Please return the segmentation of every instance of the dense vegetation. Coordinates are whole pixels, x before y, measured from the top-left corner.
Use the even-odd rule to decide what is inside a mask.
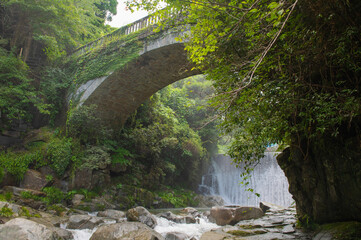
[[[360,197],[360,167],[361,103],[360,86],[361,68],[360,15],[361,3],[357,0],[334,0],[300,1],[296,0],[278,1],[267,0],[223,1],[189,1],[165,0],[169,7],[162,14],[166,16],[174,12],[180,12],[182,16],[177,20],[191,27],[190,40],[186,47],[190,58],[200,68],[215,82],[216,96],[213,101],[223,119],[222,128],[225,133],[234,135],[234,139],[229,152],[237,163],[242,161],[249,165],[248,170],[260,158],[269,143],[276,143],[290,148],[281,164],[289,179],[292,193],[295,199],[300,216],[322,222],[347,218],[347,206]],[[153,10],[159,1],[128,1],[129,6]],[[317,198],[328,202],[327,207],[322,207]],[[350,211],[350,219],[361,219]],[[346,193],[342,193],[346,186],[354,186]],[[334,146],[334,150],[330,154],[330,146]]]

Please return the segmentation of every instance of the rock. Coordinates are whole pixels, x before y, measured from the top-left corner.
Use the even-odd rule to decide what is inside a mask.
[[[194,198],[194,200],[199,203],[198,204],[197,207],[208,207],[219,206],[223,206],[225,202],[221,196],[207,196],[199,195]]]
[[[271,208],[270,206],[266,206],[268,205],[263,203],[264,202],[260,202],[260,207],[264,213],[267,213],[265,212]]]
[[[167,233],[165,237],[165,240],[187,240],[188,238],[188,236],[186,234],[177,232],[169,232],[171,233]]]
[[[275,204],[274,204],[266,202],[260,202],[260,207],[263,211],[265,213],[267,211],[281,211],[285,209],[286,208]]]
[[[27,192],[31,193],[31,194],[36,196],[43,197],[46,195],[44,192],[39,191],[30,189],[26,189],[12,186],[6,186],[2,189],[6,192],[10,192],[14,195],[20,197],[22,192]]]
[[[51,229],[58,234],[60,238],[60,239],[67,240],[73,240],[74,238],[73,234],[69,231],[65,229],[55,227]]]
[[[91,188],[102,188],[109,185],[111,182],[110,171],[108,170],[106,170],[102,169],[104,170],[99,170],[93,171],[92,179],[91,184]],[[105,164],[104,169],[106,166]]]
[[[251,207],[224,206],[222,207],[212,207],[210,215],[210,219],[216,223],[216,224],[221,226],[228,225],[233,225],[242,220],[254,219],[262,217],[264,215],[263,211],[259,208],[253,207]]]
[[[82,188],[87,189],[91,189],[92,183],[92,169],[84,168],[77,170],[73,179],[72,178],[71,187],[73,189],[78,189]]]
[[[69,222],[67,227],[70,229],[92,229],[99,225],[99,224],[104,223],[104,218],[91,216],[89,215],[73,215],[69,218]]]
[[[85,198],[84,195],[80,194],[74,194],[74,195],[71,201],[73,206],[77,206],[81,204],[83,199]]]
[[[227,239],[225,238],[230,236],[230,235],[225,233],[219,232],[209,231],[211,232],[207,232],[203,234],[202,235],[200,239],[201,240],[222,240]]]
[[[20,184],[20,187],[30,189],[37,190],[39,191],[43,189],[47,185],[49,181],[47,179],[46,181],[46,176],[35,170],[29,169],[28,169],[25,174],[23,179]]]
[[[136,222],[125,222],[123,223],[118,223],[100,226],[93,234],[90,240],[121,240],[121,239],[125,240],[129,239],[150,240],[165,240],[161,235],[142,223]]]
[[[2,178],[0,182],[0,188],[6,186],[17,186],[18,184],[18,182],[15,177],[11,174],[5,169],[4,168],[4,173]]]
[[[157,215],[159,217],[165,218],[170,221],[172,221],[176,223],[188,223],[186,224],[192,223],[196,223],[196,219],[192,216],[191,215],[185,216],[179,216],[172,213],[173,212],[168,211]]]
[[[296,232],[295,231],[295,230],[292,225],[287,225],[283,227],[282,232],[283,233],[288,234]]]
[[[0,135],[0,146],[9,147],[12,145],[17,144],[23,143],[21,139],[11,137],[3,136]]]
[[[122,220],[122,219],[126,218],[126,214],[122,211],[115,210],[111,209],[107,209],[107,210],[99,212],[98,215],[100,217],[105,217],[114,219],[118,222],[121,222]]]
[[[361,222],[361,189],[360,185],[361,181],[361,166],[360,162],[361,156],[361,149],[357,135],[349,134],[352,130],[341,132],[337,136],[333,136],[324,137],[308,143],[306,148],[306,139],[302,139],[298,140],[300,144],[285,149],[281,154],[277,156],[277,161],[288,179],[289,185],[289,190],[296,202],[297,213],[301,220],[311,220],[317,223],[338,222],[354,220]],[[303,153],[307,151],[307,155],[306,159]],[[345,150],[350,148],[350,151]]]
[[[60,237],[56,230],[49,228],[44,225],[26,219],[20,218],[15,218],[0,226],[0,235],[2,240],[45,240],[66,239],[64,238]]]
[[[182,215],[183,214],[191,215],[191,216],[195,217],[199,217],[201,215],[198,211],[197,209],[191,207],[187,207],[181,210]]]
[[[143,207],[138,207],[130,209],[129,209],[126,214],[128,222],[129,221],[134,221],[141,222],[152,228],[153,228],[156,226],[157,222],[155,218],[148,210]]]

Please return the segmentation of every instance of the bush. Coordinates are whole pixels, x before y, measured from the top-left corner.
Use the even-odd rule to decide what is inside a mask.
[[[72,139],[66,138],[61,139],[55,138],[49,143],[47,150],[47,157],[50,162],[50,167],[55,171],[57,175],[62,176],[67,168],[71,160],[72,155],[71,140]]]
[[[41,151],[36,151],[34,152],[30,152],[24,153],[22,152],[18,153],[10,152],[6,153],[4,152],[0,153],[0,169],[5,169],[19,181],[23,179],[25,172],[27,171],[30,164],[34,164],[34,165],[38,162],[44,161],[43,160],[43,155]]]
[[[82,106],[73,110],[69,112],[67,121],[66,125],[67,129],[67,135],[71,137],[78,138],[82,144],[90,144],[94,145],[102,142],[110,136],[110,130],[106,129],[102,124],[101,120],[97,117],[96,112],[96,108],[95,104],[90,106]]]
[[[104,169],[107,165],[111,163],[111,159],[109,153],[107,153],[104,149],[104,148],[97,146],[92,146],[86,150],[85,151],[85,155],[84,155],[82,167],[84,168],[95,169]]]

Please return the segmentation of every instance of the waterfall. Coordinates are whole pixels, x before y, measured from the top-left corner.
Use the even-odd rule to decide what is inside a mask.
[[[261,159],[259,163],[251,174],[249,181],[249,185],[245,186],[240,183],[243,179],[239,176],[242,172],[241,168],[236,168],[229,156],[219,155],[212,159],[212,164],[207,175],[202,176],[202,182],[199,188],[202,193],[206,195],[221,195],[227,204],[234,204],[246,206],[258,206],[260,201],[267,202],[287,207],[293,202],[292,196],[288,191],[288,182],[283,172],[277,163],[276,158],[277,153],[273,152],[266,152],[265,157]],[[249,188],[254,189],[253,193],[249,191],[244,191]],[[257,197],[255,193],[259,193],[261,197]]]

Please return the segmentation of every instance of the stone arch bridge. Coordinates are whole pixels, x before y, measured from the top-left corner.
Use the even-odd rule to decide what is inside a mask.
[[[84,76],[81,84],[77,84],[68,98],[69,102],[72,98],[72,102],[78,105],[97,105],[97,112],[99,117],[105,122],[114,127],[124,124],[126,120],[142,103],[159,90],[168,85],[177,81],[193,75],[200,74],[198,70],[192,70],[193,66],[187,59],[183,43],[176,40],[177,37],[184,34],[185,31],[175,27],[156,32],[153,31],[155,23],[159,20],[148,16],[131,24],[121,28],[110,34],[80,48],[73,53],[70,58],[76,59],[77,63],[72,63],[76,65],[82,62],[87,62],[89,58],[97,59],[113,53],[113,58],[106,60],[111,62],[116,58],[123,58],[127,59],[121,63],[103,72],[101,77],[86,79]],[[129,42],[137,41],[137,47],[134,52],[129,52]],[[84,67],[84,63],[78,66],[79,69],[87,69],[83,71],[91,71],[99,65]],[[108,63],[102,61],[103,66],[106,68]]]

